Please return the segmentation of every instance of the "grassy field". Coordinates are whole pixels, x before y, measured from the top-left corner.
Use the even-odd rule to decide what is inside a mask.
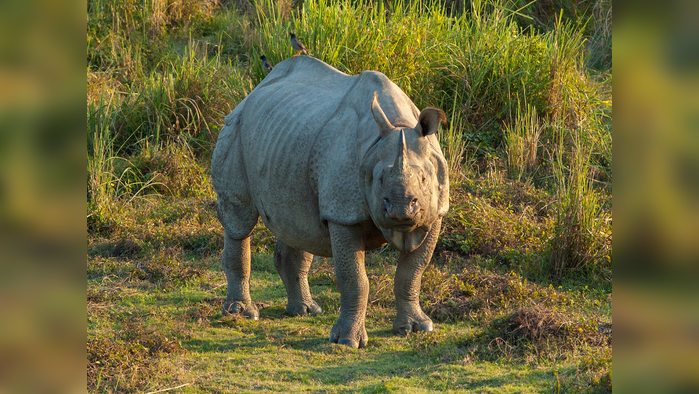
[[[88,161],[87,176],[87,371],[89,392],[145,392],[181,386],[176,392],[310,391],[315,392],[611,392],[612,351],[611,340],[612,258],[611,1],[417,2],[310,1],[92,0],[88,2],[87,60]],[[378,69],[399,85],[420,108],[431,104],[446,110],[449,123],[439,135],[451,172],[451,204],[433,260],[423,278],[421,304],[437,328],[431,333],[402,337],[392,334],[394,251],[388,247],[366,254],[371,288],[366,326],[370,339],[366,349],[354,350],[328,343],[329,330],[338,317],[339,300],[331,259],[315,258],[310,275],[311,290],[325,313],[315,318],[285,315],[285,291],[271,259],[275,238],[261,224],[253,236],[251,293],[261,310],[258,322],[220,314],[227,286],[219,263],[223,240],[209,174],[210,159],[223,118],[265,77],[258,58],[263,53],[274,64],[292,55],[286,31],[294,31],[308,47],[310,54],[349,74]]]

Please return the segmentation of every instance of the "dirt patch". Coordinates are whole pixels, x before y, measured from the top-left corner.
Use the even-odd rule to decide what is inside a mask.
[[[142,250],[141,246],[134,241],[130,239],[120,239],[111,245],[111,249],[110,256],[113,257],[130,258],[134,258],[140,254]]]
[[[121,299],[120,295],[123,288],[117,284],[113,286],[108,286],[97,288],[91,288],[87,290],[86,300],[87,314],[88,318],[97,317],[95,316],[108,314],[114,310],[114,303]]]
[[[185,318],[198,324],[204,326],[209,326],[211,322],[211,318],[216,315],[221,313],[221,309],[224,302],[224,298],[210,298],[201,301],[190,308],[185,312]]]
[[[469,265],[462,273],[454,274],[442,272],[436,267],[429,268],[423,276],[423,308],[430,317],[437,321],[453,321],[467,319],[479,321],[484,321],[502,313],[519,308],[532,307],[539,305],[547,307],[564,306],[572,305],[574,301],[569,294],[550,285],[546,287],[530,282],[518,274],[512,272],[505,274],[500,274],[492,272],[474,265]]]
[[[87,303],[100,303],[104,302],[108,299],[107,298],[104,291],[94,290],[88,290],[87,293]]]
[[[370,286],[368,304],[387,308],[391,308],[395,306],[394,283],[394,275],[384,274],[370,274],[368,275]]]
[[[542,306],[521,308],[502,318],[494,319],[489,326],[484,338],[488,341],[487,350],[498,351],[509,357],[513,355],[519,356],[529,353],[538,355],[542,357],[555,358],[563,352],[584,346],[603,347],[611,346],[611,324],[600,323],[594,319],[588,320],[575,320],[565,314],[553,311]],[[609,331],[600,327],[609,326]]]
[[[325,260],[316,265],[313,271],[309,273],[308,280],[310,285],[319,286],[335,286],[336,280],[334,269],[333,265],[327,262],[327,258]]]
[[[534,307],[532,308],[523,308],[518,310],[501,321],[494,323],[496,327],[500,327],[500,333],[508,342],[515,343],[525,340],[535,343],[550,337],[561,339],[565,337],[565,324],[561,318],[552,312],[542,307]]]

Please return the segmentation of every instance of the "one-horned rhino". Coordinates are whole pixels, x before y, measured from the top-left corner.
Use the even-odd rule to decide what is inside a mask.
[[[355,347],[364,347],[368,339],[365,323],[369,286],[364,264],[365,252],[388,242],[400,251],[394,285],[397,313],[393,326],[394,331],[405,334],[414,331],[432,331],[432,322],[419,306],[419,294],[422,274],[432,256],[449,200],[447,165],[435,134],[445,118],[444,111],[427,107],[421,113],[403,91],[380,72],[366,71],[357,76],[349,76],[312,57],[297,57],[282,61],[226,118],[212,158],[212,178],[218,197],[218,215],[225,231],[222,264],[229,285],[223,313],[240,313],[249,318],[258,319],[258,311],[249,294],[250,262],[250,235],[259,218],[277,238],[273,261],[288,293],[287,312],[293,315],[320,314],[321,309],[311,296],[307,276],[314,255],[333,257],[337,285],[341,296],[340,317],[330,332],[330,341]]]

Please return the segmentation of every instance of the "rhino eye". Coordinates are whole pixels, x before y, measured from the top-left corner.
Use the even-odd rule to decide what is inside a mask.
[[[380,184],[382,187],[383,183],[383,175],[381,175],[379,179]]]

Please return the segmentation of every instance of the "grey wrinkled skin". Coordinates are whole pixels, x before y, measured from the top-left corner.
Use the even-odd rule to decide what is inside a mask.
[[[278,237],[274,261],[288,294],[287,312],[292,315],[319,314],[321,309],[311,296],[307,278],[313,255],[333,257],[341,304],[340,317],[329,333],[331,341],[357,348],[365,346],[368,340],[365,323],[369,286],[364,264],[365,252],[389,242],[400,251],[394,286],[397,313],[393,326],[394,331],[404,334],[413,331],[432,331],[432,322],[419,305],[420,278],[431,258],[441,227],[441,218],[447,213],[449,196],[447,166],[435,134],[445,114],[440,110],[429,107],[420,112],[406,95],[380,72],[366,71],[357,76],[349,76],[312,57],[296,57],[281,62],[226,118],[212,158],[212,180],[218,196],[218,215],[225,232],[222,265],[229,285],[223,313],[239,313],[256,320],[259,314],[249,295],[250,259],[250,235],[259,218]]]

